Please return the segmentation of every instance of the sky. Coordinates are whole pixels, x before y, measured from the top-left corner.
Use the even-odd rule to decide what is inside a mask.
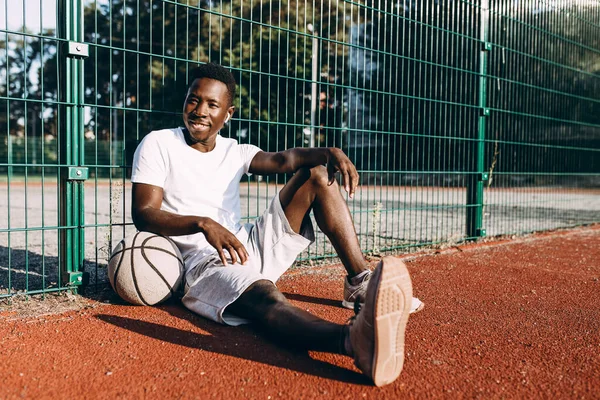
[[[27,30],[35,34],[40,32],[42,27],[45,29],[52,28],[56,28],[56,0],[0,0],[0,29],[6,29],[16,31],[20,31],[25,23]]]

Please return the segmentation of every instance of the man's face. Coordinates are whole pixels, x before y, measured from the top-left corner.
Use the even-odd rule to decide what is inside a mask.
[[[227,119],[233,115],[235,108],[230,106],[228,90],[226,84],[217,80],[206,78],[201,78],[194,81],[189,89],[184,103],[183,112],[183,120],[186,127],[190,134],[192,141],[206,145],[212,145],[218,133],[222,128]]]

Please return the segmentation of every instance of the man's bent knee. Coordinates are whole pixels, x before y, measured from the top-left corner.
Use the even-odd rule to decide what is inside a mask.
[[[313,167],[309,169],[307,168],[302,168],[302,174],[308,175],[311,184],[318,188],[325,188],[329,187],[329,177],[327,169],[325,166],[320,165],[320,166]]]
[[[228,307],[228,311],[241,317],[253,320],[264,320],[270,318],[279,305],[287,304],[287,300],[271,281],[265,280],[259,280],[250,285],[238,299]]]

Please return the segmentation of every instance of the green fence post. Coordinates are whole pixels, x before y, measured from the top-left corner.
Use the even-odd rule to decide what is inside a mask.
[[[483,194],[484,182],[488,180],[488,175],[484,169],[485,145],[486,121],[491,111],[487,107],[487,73],[488,53],[491,48],[491,43],[488,41],[489,37],[489,21],[490,17],[489,4],[489,0],[481,0],[480,9],[480,30],[481,46],[479,56],[480,67],[479,88],[479,104],[480,112],[478,118],[478,122],[477,139],[474,143],[474,161],[470,164],[472,167],[472,174],[468,177],[467,190],[466,232],[468,238],[476,238],[485,236],[486,233],[483,227],[483,212],[484,192]]]
[[[64,40],[59,50],[61,63],[60,84],[61,101],[63,102],[60,122],[62,127],[60,131],[59,148],[60,175],[59,218],[61,227],[59,245],[60,263],[63,285],[76,286],[83,284],[84,238],[84,191],[83,182],[87,177],[87,168],[82,167],[84,154],[83,137],[84,124],[83,115],[83,60],[88,54],[88,47],[83,42],[83,0],[61,0],[58,5],[58,14],[62,19],[59,25],[59,37]]]

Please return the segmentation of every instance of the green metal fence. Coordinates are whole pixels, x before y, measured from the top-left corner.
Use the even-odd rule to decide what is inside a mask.
[[[484,236],[529,232],[600,222],[600,1],[390,1],[93,0],[0,0],[0,199],[0,298],[22,293],[35,294],[106,282],[104,268],[113,245],[133,229],[130,217],[129,169],[133,152],[140,139],[151,130],[181,125],[180,114],[189,69],[202,62],[219,62],[231,68],[239,84],[236,116],[222,134],[273,151],[295,146],[341,146],[355,162],[363,179],[359,192],[349,204],[363,251],[375,255],[428,245],[459,242]],[[242,181],[242,203],[248,221],[260,213],[288,177],[280,176]],[[321,233],[302,257],[303,261],[330,258],[335,252]]]

